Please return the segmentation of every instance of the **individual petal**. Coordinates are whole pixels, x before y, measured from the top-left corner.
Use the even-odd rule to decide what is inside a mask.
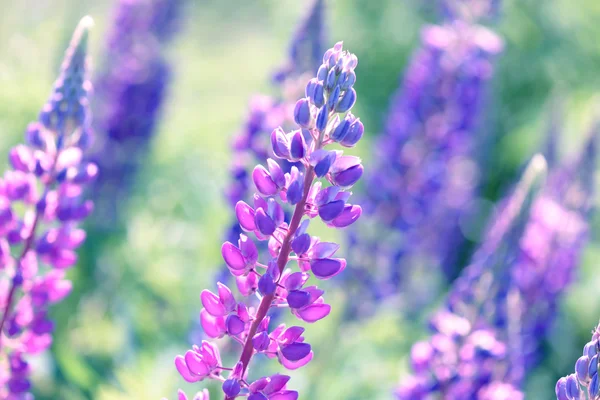
[[[309,250],[311,243],[311,238],[309,234],[303,233],[292,240],[291,246],[293,251],[298,255],[301,255],[305,253]]]
[[[588,374],[589,362],[589,358],[586,356],[581,356],[577,361],[575,365],[575,371],[577,375],[577,378],[582,382],[586,383],[588,382],[590,378]]]
[[[220,282],[217,282],[219,298],[220,303],[224,306],[227,311],[229,312],[233,311],[236,307],[237,303],[233,294],[231,290],[225,285]]]
[[[289,143],[286,135],[282,128],[279,127],[272,131],[271,136],[271,143],[274,154],[279,158],[287,159],[289,152]]]
[[[273,278],[270,273],[264,273],[260,278],[258,282],[258,288],[262,295],[270,295],[274,293],[277,287],[277,286]]]
[[[572,374],[567,377],[566,391],[567,395],[570,399],[574,399],[578,400],[580,398],[580,394],[579,385],[576,378],[575,374]]]
[[[252,240],[247,236],[243,234],[240,234],[239,244],[239,248],[241,253],[244,258],[245,263],[247,267],[253,267],[256,263],[258,259],[258,250],[256,246]]]
[[[242,333],[245,329],[245,324],[240,318],[240,317],[234,314],[231,314],[227,317],[226,322],[227,332],[231,335],[237,335]]]
[[[335,111],[339,113],[344,113],[352,108],[356,101],[356,92],[353,88],[346,91],[335,107]]]
[[[302,309],[296,311],[296,315],[305,322],[312,323],[324,318],[329,314],[331,310],[331,306],[328,304],[314,304],[306,307]]]
[[[343,211],[345,206],[345,202],[341,200],[337,200],[339,201],[334,201],[326,204],[319,207],[318,211],[319,215],[323,221],[327,222],[331,221],[341,215]]]
[[[265,196],[272,196],[278,192],[278,187],[272,178],[267,170],[261,165],[257,165],[254,169],[252,175],[253,180],[258,192]]]
[[[227,398],[234,398],[240,393],[241,389],[241,387],[238,380],[233,378],[232,378],[225,380],[222,385],[222,389],[225,394]]]
[[[321,108],[324,104],[325,100],[324,95],[324,88],[323,83],[319,82],[318,82],[314,85],[314,89],[311,96],[309,97],[311,102],[318,108]]]
[[[246,231],[255,231],[256,227],[254,220],[255,213],[253,208],[243,201],[239,201],[235,206],[235,210],[236,216],[242,229]]]
[[[296,123],[300,126],[304,128],[310,128],[312,121],[312,117],[311,112],[310,103],[308,98],[304,98],[299,100],[298,100],[294,108],[294,119]]]
[[[286,390],[275,394],[269,397],[269,400],[297,400],[298,398],[298,392],[294,391]],[[252,399],[247,399],[250,400]]]
[[[288,360],[293,362],[298,361],[306,357],[311,351],[311,347],[309,343],[296,342],[283,347],[280,350],[281,354]]]
[[[350,122],[346,117],[345,119],[341,120],[333,130],[330,134],[330,138],[335,141],[338,142],[344,139],[344,138],[347,134],[351,123]]]
[[[203,340],[200,348],[200,352],[202,355],[204,362],[208,365],[213,369],[220,365],[221,365],[221,360],[219,350],[215,344],[205,340]]]
[[[178,355],[175,359],[175,364],[176,368],[179,373],[183,378],[185,380],[190,383],[198,382],[202,380],[202,378],[192,374],[186,364],[185,360],[183,356]]]
[[[268,215],[266,213],[263,208],[257,208],[255,215],[255,222],[258,229],[261,234],[269,236],[275,232],[276,226],[275,221]]]
[[[270,158],[268,160],[267,158],[267,163],[269,171],[270,176],[277,186],[281,188],[281,187],[285,186],[285,176],[283,171],[279,165],[276,161]]]
[[[258,352],[262,352],[267,350],[269,346],[270,342],[269,336],[268,336],[267,332],[263,331],[258,333],[252,338],[252,342],[253,346]]]
[[[316,151],[311,154],[310,159],[311,163],[314,167],[315,175],[318,177],[322,177],[326,175],[329,171],[337,156],[334,151],[321,150]]]
[[[316,123],[316,127],[319,131],[323,131],[326,127],[328,122],[329,111],[327,105],[324,105],[319,111],[317,115]]]
[[[354,147],[362,137],[364,133],[364,126],[360,120],[360,119],[356,118],[351,124],[344,138],[340,139],[340,145],[347,147]]]
[[[304,188],[304,174],[300,173],[296,178],[290,185],[287,190],[286,197],[287,195],[287,201],[290,205],[294,205],[298,203],[302,199]]]
[[[304,358],[294,362],[284,357],[280,357],[279,360],[284,367],[289,370],[294,370],[301,367],[305,365],[312,360],[314,354],[311,350],[310,353],[305,357]]]
[[[301,159],[305,156],[306,148],[306,144],[303,136],[301,131],[296,131],[292,137],[290,145],[290,155],[292,160],[296,161]]]
[[[362,208],[357,205],[352,205],[346,204],[341,214],[330,222],[328,225],[338,228],[343,228],[350,225],[356,221],[361,216],[362,212]]]
[[[322,279],[328,279],[336,275],[342,271],[345,267],[346,263],[344,259],[330,258],[326,258],[322,259],[317,259],[311,260],[310,264],[312,272],[317,278]]]
[[[309,274],[302,272],[294,272],[289,275],[285,278],[284,285],[288,291],[300,289],[309,278]]]
[[[246,266],[246,262],[243,256],[241,251],[236,246],[229,242],[225,242],[222,246],[221,250],[223,259],[233,274],[237,276],[244,274]]]
[[[190,350],[185,353],[185,362],[190,372],[195,375],[201,379],[205,378],[209,375],[211,371],[209,367],[203,360],[199,353]]]
[[[225,321],[223,317],[215,317],[211,315],[204,309],[202,309],[200,315],[201,325],[206,335],[212,338],[218,338],[223,337],[226,331]]]
[[[214,317],[218,317],[225,316],[228,312],[224,304],[220,301],[219,296],[215,295],[215,294],[208,290],[203,290],[200,296],[202,304],[205,310]]]
[[[264,387],[263,392],[268,395],[281,391],[291,378],[286,375],[276,374],[269,377],[269,383]]]
[[[287,301],[290,308],[294,309],[298,309],[304,307],[309,303],[310,297],[310,293],[300,290],[293,290],[288,293],[287,297]]]
[[[249,395],[248,400],[271,400],[263,394],[261,393],[253,393]]]
[[[340,246],[339,244],[331,242],[319,242],[312,247],[310,253],[310,258],[327,258],[331,257],[339,250]]]

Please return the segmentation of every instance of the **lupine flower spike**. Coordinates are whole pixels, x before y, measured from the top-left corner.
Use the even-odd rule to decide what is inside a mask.
[[[112,26],[106,45],[104,65],[101,72],[94,81],[95,95],[95,126],[100,133],[88,157],[100,166],[100,174],[94,188],[95,192],[103,192],[102,201],[98,202],[93,224],[95,228],[115,229],[118,209],[131,188],[131,182],[140,163],[145,156],[156,127],[172,76],[171,65],[163,58],[164,49],[175,34],[184,0],[118,0]]]
[[[328,150],[328,145],[337,143],[345,147],[353,147],[360,139],[364,129],[361,122],[350,111],[356,100],[355,81],[356,56],[343,50],[341,41],[326,52],[316,78],[311,79],[306,86],[306,96],[296,103],[293,116],[299,128],[288,133],[279,127],[271,133],[271,146],[276,159],[302,163],[303,171],[293,166],[288,174],[283,172],[278,161],[269,158],[266,166],[259,165],[254,168],[252,177],[256,190],[252,206],[240,200],[234,208],[243,232],[236,243],[225,242],[222,247],[222,255],[230,271],[235,276],[241,296],[255,295],[259,300],[257,308],[250,307],[236,299],[231,289],[219,282],[215,293],[205,289],[200,296],[204,307],[200,316],[205,333],[212,338],[229,337],[241,345],[239,361],[229,368],[223,366],[217,346],[205,340],[174,360],[181,377],[190,383],[208,379],[220,380],[226,400],[232,400],[240,396],[253,400],[296,400],[299,393],[286,388],[290,377],[278,373],[257,379],[248,377],[253,356],[261,354],[282,364],[284,368],[292,370],[304,366],[313,358],[312,347],[306,342],[305,327],[281,324],[275,327],[269,325],[269,311],[275,308],[289,308],[291,313],[301,321],[313,323],[327,316],[331,310],[324,298],[324,291],[316,286],[306,284],[312,273],[317,279],[330,279],[344,270],[347,261],[335,256],[340,245],[322,241],[308,233],[310,220],[319,217],[328,227],[343,228],[355,222],[362,212],[360,206],[347,204],[351,187],[362,177],[363,169],[359,158],[343,154],[341,150]],[[260,255],[251,236],[268,243],[268,252]],[[293,207],[290,218],[285,218],[285,205]],[[223,376],[224,371],[229,371],[228,377]]]
[[[92,211],[92,202],[81,197],[85,187],[98,174],[96,165],[82,161],[83,154],[90,144],[91,136],[88,97],[91,87],[87,77],[87,52],[88,32],[92,24],[91,17],[85,17],[79,24],[68,49],[50,98],[42,110],[37,121],[30,124],[26,132],[26,145],[18,145],[9,152],[10,168],[0,180],[0,267],[4,275],[0,281],[0,304],[2,311],[0,322],[0,397],[4,399],[23,399],[30,390],[28,355],[38,353],[49,347],[52,341],[53,324],[48,315],[49,306],[62,300],[71,290],[71,282],[65,279],[65,272],[77,262],[76,248],[85,240],[85,232],[76,226]]]
[[[596,400],[600,400],[600,384],[598,375],[598,371],[600,355],[600,324],[593,330],[591,340],[584,346],[582,356],[577,359],[574,368],[575,372],[565,377],[560,378],[556,384],[555,391],[558,400],[577,400],[581,399]]]
[[[518,241],[524,231],[533,200],[539,191],[545,176],[546,165],[542,156],[535,156],[489,232],[486,241],[474,256],[474,261],[463,273],[462,280],[472,285],[462,290],[462,286],[450,293],[448,303],[452,305],[439,312],[433,319],[431,325],[433,334],[429,340],[416,343],[411,351],[411,364],[414,375],[404,379],[395,394],[399,400],[417,400],[439,395],[446,399],[461,399],[478,398],[519,400],[523,398],[516,388],[500,384],[511,384],[506,380],[508,356],[507,344],[502,331],[481,317],[482,313],[488,310],[485,303],[489,297],[495,277],[505,269],[506,262],[515,256]],[[512,397],[498,397],[496,391],[511,393]]]
[[[463,354],[471,354],[455,346],[440,347],[440,339],[413,346],[413,367],[416,374],[414,379],[405,382],[401,388],[406,393],[458,393],[456,398],[469,398],[483,389],[481,383],[490,381],[485,365],[494,365],[494,379],[520,391],[527,371],[535,367],[539,360],[541,343],[554,318],[560,296],[573,280],[583,248],[587,240],[588,227],[585,221],[591,210],[592,189],[594,185],[592,173],[595,169],[597,133],[595,129],[576,162],[552,171],[546,184],[535,199],[530,210],[521,221],[522,227],[508,236],[503,234],[510,225],[514,197],[502,204],[500,213],[491,226],[484,242],[473,258],[473,262],[457,280],[449,294],[445,307],[434,318],[432,324],[437,334],[452,330],[451,338],[472,336],[476,329],[487,329],[498,344],[493,363],[480,355],[494,353],[488,348],[486,353],[478,351],[477,366],[473,368],[462,360]],[[472,377],[469,371],[480,371]],[[489,254],[500,255],[492,259]],[[447,365],[446,360],[456,360]],[[488,346],[492,339],[485,339]]]
[[[422,46],[413,57],[404,78],[402,86],[392,101],[384,131],[377,142],[374,170],[365,177],[366,185],[364,207],[368,217],[351,231],[349,239],[353,246],[349,268],[356,282],[365,282],[357,288],[361,295],[354,295],[358,302],[350,302],[348,314],[369,313],[373,301],[397,296],[401,290],[410,290],[410,280],[424,270],[430,282],[435,282],[436,275],[451,281],[457,276],[457,250],[464,240],[460,226],[461,216],[470,209],[479,180],[474,151],[487,84],[493,73],[493,59],[503,48],[503,40],[490,30],[482,26],[459,20],[439,25],[431,25],[424,28],[421,35]],[[415,309],[431,300],[428,296],[436,290],[429,289],[422,292],[411,291],[402,299],[411,302],[404,308]]]

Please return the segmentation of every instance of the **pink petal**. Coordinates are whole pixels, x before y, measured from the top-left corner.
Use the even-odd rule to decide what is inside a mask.
[[[209,290],[203,290],[200,296],[202,304],[207,312],[211,315],[215,317],[221,317],[226,315],[227,311],[224,304],[220,302],[220,298]]]
[[[276,394],[269,397],[269,400],[297,400],[298,398],[298,394],[296,391],[292,391],[286,390],[287,391],[283,391],[280,393]]]
[[[215,317],[211,315],[204,308],[200,314],[200,319],[203,329],[207,335],[212,338],[219,338],[223,337],[226,331],[225,323],[225,319],[222,317]]]
[[[328,304],[313,304],[301,310],[296,311],[297,316],[304,321],[309,323],[313,323],[325,317],[329,314],[331,310],[331,306]]]
[[[240,250],[236,246],[229,242],[225,242],[222,246],[221,252],[224,260],[227,265],[232,271],[236,276],[243,274],[246,267],[246,263],[242,254]]]
[[[198,354],[195,352],[190,350],[185,353],[184,359],[187,366],[190,372],[195,375],[202,379],[210,374],[210,369],[208,365],[204,361],[200,354]]]
[[[280,362],[286,369],[290,370],[294,370],[301,367],[305,365],[313,359],[314,353],[311,351],[307,356],[300,360],[293,362],[288,360],[283,357],[279,357]]]
[[[202,379],[198,377],[193,375],[192,375],[187,366],[184,357],[179,355],[175,359],[175,364],[176,368],[185,381],[192,383],[200,381]]]

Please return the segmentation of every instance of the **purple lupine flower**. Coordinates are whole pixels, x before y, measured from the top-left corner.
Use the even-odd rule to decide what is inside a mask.
[[[545,162],[541,156],[534,158],[490,230],[487,239],[474,257],[473,263],[467,267],[449,294],[448,305],[436,314],[431,321],[432,335],[429,340],[414,344],[411,353],[411,365],[414,375],[404,378],[396,392],[398,400],[425,399],[438,394],[446,399],[456,399],[477,398],[478,393],[491,390],[490,386],[502,382],[512,384],[508,379],[509,345],[502,330],[484,318],[490,311],[485,303],[490,297],[496,271],[503,270],[507,261],[512,259],[517,251],[516,244],[524,229],[534,196],[540,190],[540,183],[545,173]]]
[[[600,324],[593,330],[591,340],[584,347],[582,356],[577,359],[574,368],[574,373],[564,377],[560,378],[556,384],[555,391],[558,400],[564,400],[583,399],[596,400],[600,399],[600,386],[598,374],[598,368],[600,356]]]
[[[517,389],[521,388],[526,372],[535,366],[539,360],[541,343],[553,321],[561,294],[574,278],[582,251],[587,239],[588,226],[585,219],[590,212],[593,183],[590,172],[595,169],[596,137],[594,133],[576,162],[554,170],[538,196],[534,198],[528,212],[524,214],[518,188],[512,197],[501,205],[501,211],[490,227],[483,244],[473,258],[473,262],[456,281],[448,296],[446,305],[434,319],[432,324],[437,334],[444,332],[440,326],[457,328],[461,324],[450,322],[452,318],[462,318],[471,327],[460,334],[445,334],[453,338],[460,336],[462,344],[474,329],[483,327],[491,331],[504,346],[503,358],[494,360],[495,380],[509,384]],[[441,376],[435,364],[441,356],[436,355],[425,366],[415,370],[416,377],[406,383],[410,389],[416,379],[429,390],[440,393],[440,385],[445,389],[458,385],[472,395],[480,389],[481,377],[474,380],[461,375],[462,361],[453,363],[453,371]],[[433,379],[439,384],[436,388],[428,387]],[[458,347],[452,347],[451,352],[456,357]],[[481,364],[474,370],[485,371]],[[522,214],[520,218],[514,218],[518,213]],[[445,353],[444,360],[451,356]]]
[[[94,84],[95,90],[96,129],[99,133],[90,158],[100,166],[101,172],[98,181],[93,187],[96,191],[105,193],[103,202],[97,204],[97,217],[93,224],[108,227],[114,227],[120,201],[126,196],[136,171],[146,153],[156,127],[172,76],[171,67],[162,55],[177,29],[184,0],[118,0],[112,26],[107,38],[104,65]]]
[[[71,290],[71,282],[65,278],[65,272],[77,262],[76,250],[85,239],[85,232],[78,228],[78,223],[92,211],[92,202],[84,199],[82,195],[87,183],[95,178],[98,169],[94,164],[81,161],[90,142],[91,122],[88,100],[91,85],[87,78],[87,53],[88,31],[92,24],[91,17],[85,17],[78,25],[66,54],[49,100],[44,106],[37,121],[28,125],[26,135],[26,145],[18,145],[10,151],[9,160],[11,167],[0,181],[0,267],[4,275],[0,281],[0,304],[2,311],[0,322],[0,366],[2,379],[0,383],[0,397],[6,399],[20,399],[27,395],[31,387],[28,377],[31,369],[26,356],[46,350],[52,342],[53,323],[48,316],[48,308],[68,295]]]
[[[392,102],[384,131],[377,144],[375,158],[376,168],[366,177],[365,212],[371,216],[349,236],[357,251],[351,258],[355,264],[349,266],[352,273],[359,276],[359,281],[369,283],[361,287],[361,307],[368,310],[370,302],[364,300],[366,294],[376,299],[393,296],[399,292],[399,285],[409,279],[420,264],[426,269],[428,275],[441,270],[451,281],[457,272],[454,268],[459,245],[464,240],[459,225],[460,217],[469,207],[479,181],[478,170],[473,154],[486,84],[493,72],[492,59],[502,50],[503,42],[495,33],[481,26],[457,21],[441,26],[431,25],[422,30],[422,47],[415,53],[404,77],[403,84]],[[370,258],[372,254],[377,254],[377,263]],[[374,226],[370,229],[366,222],[371,222]]]
[[[222,247],[222,255],[229,270],[235,276],[240,293],[246,297],[254,294],[260,303],[254,308],[237,299],[226,285],[217,282],[217,293],[206,290],[201,295],[202,304],[201,323],[207,336],[214,338],[227,336],[243,345],[239,360],[232,368],[223,367],[217,346],[206,341],[175,359],[176,368],[187,382],[196,382],[207,378],[220,381],[226,400],[244,396],[251,400],[297,400],[298,392],[287,389],[288,376],[277,374],[257,379],[249,379],[249,366],[254,355],[262,354],[271,359],[276,359],[286,368],[292,370],[303,366],[313,358],[314,354],[304,335],[305,327],[280,325],[270,328],[270,311],[280,308],[290,308],[292,314],[304,322],[313,323],[327,316],[331,310],[324,298],[324,291],[316,286],[306,285],[311,273],[318,279],[328,279],[340,273],[346,266],[346,260],[335,257],[340,245],[321,241],[307,232],[310,220],[318,216],[330,227],[346,226],[357,219],[361,211],[359,206],[345,205],[351,194],[349,190],[363,172],[359,160],[346,158],[341,150],[326,150],[329,144],[337,143],[350,148],[341,138],[335,139],[332,134],[345,119],[355,119],[349,112],[351,105],[345,104],[349,92],[353,92],[354,72],[358,62],[356,56],[343,50],[341,41],[326,52],[316,77],[307,86],[307,97],[298,101],[293,118],[302,128],[287,133],[279,127],[271,133],[271,142],[277,159],[290,162],[297,158],[304,168],[293,167],[285,174],[275,159],[268,159],[268,167],[257,166],[252,176],[256,191],[251,206],[241,201],[235,207],[241,228],[249,234],[241,234],[237,243],[225,242]],[[320,88],[328,103],[313,100],[316,87]],[[268,245],[266,251],[260,252],[250,234]],[[284,209],[292,207],[291,218],[287,218]],[[302,108],[308,101],[308,121]],[[297,271],[288,266],[290,261],[297,263]],[[226,370],[231,371],[226,379],[221,373]]]

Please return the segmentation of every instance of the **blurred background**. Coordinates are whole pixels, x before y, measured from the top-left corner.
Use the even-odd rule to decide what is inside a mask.
[[[222,195],[229,182],[230,144],[247,115],[249,99],[256,93],[277,94],[279,89],[272,83],[272,75],[287,59],[289,42],[309,2],[286,0],[183,0],[170,40],[163,45],[161,55],[171,70],[160,115],[150,141],[133,145],[147,149],[127,170],[126,188],[112,191],[112,203],[86,222],[88,237],[77,266],[68,273],[74,284],[73,294],[51,311],[57,327],[51,352],[35,359],[34,387],[37,399],[95,399],[108,400],[174,397],[177,387],[187,387],[173,366],[173,357],[201,340],[199,292],[212,287],[222,262],[219,250],[233,215]],[[596,115],[600,90],[600,2],[580,0],[575,8],[571,0],[503,0],[498,15],[484,22],[505,40],[503,53],[498,56],[484,111],[488,152],[486,173],[482,183],[481,199],[491,204],[501,198],[516,180],[524,164],[547,144],[549,130],[556,129],[558,159],[568,159],[580,148]],[[38,113],[48,95],[73,29],[82,15],[91,15],[95,21],[90,44],[94,78],[108,69],[107,38],[114,22],[116,1],[60,0],[0,1],[0,150],[1,155],[22,140],[25,127]],[[293,372],[293,387],[306,399],[389,399],[400,378],[408,372],[410,345],[427,334],[427,311],[419,318],[407,318],[395,307],[381,307],[366,317],[346,319],[340,312],[349,295],[340,284],[325,282],[333,309],[332,316],[311,327],[309,337],[317,356],[306,368]],[[326,0],[327,49],[340,40],[359,57],[356,112],[365,124],[366,140],[356,149],[368,171],[372,155],[371,146],[382,129],[392,96],[419,41],[422,26],[439,20],[438,8],[420,0]],[[600,316],[598,221],[596,217],[575,283],[569,287],[544,347],[543,363],[528,375],[526,399],[552,399],[555,381],[570,370]],[[325,231],[332,239],[341,235]],[[487,211],[476,217],[485,220]]]

